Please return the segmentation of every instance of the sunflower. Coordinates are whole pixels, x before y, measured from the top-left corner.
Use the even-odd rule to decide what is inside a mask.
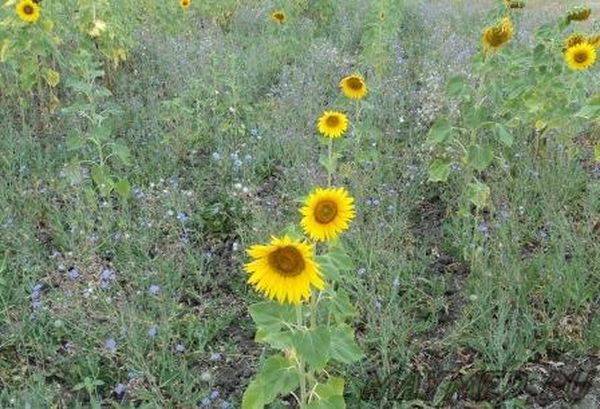
[[[591,14],[592,10],[588,7],[581,6],[577,7],[576,7],[570,11],[567,15],[567,19],[569,22],[574,21],[584,21],[588,19]]]
[[[585,36],[579,33],[573,33],[566,38],[564,44],[564,51],[576,45],[583,43],[587,41]]]
[[[486,27],[482,35],[482,42],[486,51],[496,51],[502,47],[512,39],[514,29],[512,22],[508,17],[504,17],[497,25]]]
[[[191,0],[180,0],[179,2],[182,9],[186,10],[190,7],[191,3]]]
[[[339,84],[344,95],[349,98],[358,100],[363,98],[367,94],[368,90],[367,86],[362,76],[355,74],[344,77]]]
[[[332,111],[325,111],[319,119],[318,122],[318,131],[325,136],[333,139],[341,137],[347,130],[349,121],[346,115],[340,112]]]
[[[567,49],[565,53],[565,59],[567,64],[571,70],[585,70],[589,68],[593,65],[595,61],[597,56],[596,49],[590,44],[586,42],[583,42]]]
[[[311,285],[321,291],[325,286],[318,264],[314,261],[314,247],[310,244],[293,240],[287,236],[280,238],[273,237],[271,243],[267,245],[253,245],[246,251],[253,260],[244,266],[245,271],[249,273],[248,283],[271,300],[276,300],[282,304],[287,303],[298,304],[310,297],[311,291]]]
[[[303,216],[301,224],[306,234],[314,240],[323,241],[328,241],[333,239],[348,228],[351,221],[355,216],[354,200],[349,194],[345,188],[317,188],[307,197],[300,212]]]
[[[276,11],[271,14],[271,18],[276,22],[280,24],[283,24],[286,20],[286,16],[284,12],[282,11]]]
[[[600,34],[596,34],[587,38],[587,42],[596,48],[600,48]]]
[[[16,8],[16,12],[19,18],[23,21],[29,23],[34,23],[39,19],[40,15],[40,6],[36,3],[31,0],[22,0],[17,3]]]

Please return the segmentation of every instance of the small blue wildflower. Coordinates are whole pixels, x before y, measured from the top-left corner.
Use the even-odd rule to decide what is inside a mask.
[[[153,338],[158,334],[158,327],[156,326],[152,326],[148,331],[147,333],[148,337]]]
[[[226,401],[223,401],[221,404],[221,409],[229,409],[233,408],[233,406],[230,402]]]
[[[365,275],[366,275],[367,272],[366,268],[362,267],[358,269],[357,273],[359,277],[361,277]]]
[[[218,390],[217,391],[216,389],[212,391],[209,397],[210,397],[211,400],[215,400],[219,398],[220,394]]]
[[[79,269],[76,267],[72,267],[68,269],[67,277],[71,280],[75,280],[79,278],[81,274]]]
[[[221,159],[221,155],[217,152],[213,152],[212,157],[213,160],[218,161]]]
[[[33,301],[31,305],[34,310],[42,308],[43,304],[42,301],[38,300],[34,301]]]
[[[132,370],[128,372],[128,379],[130,379],[130,380],[139,378],[138,372],[137,374],[136,372]]]
[[[115,339],[113,338],[109,338],[105,340],[104,345],[105,349],[112,353],[115,353],[117,349],[117,343]]]
[[[399,277],[395,277],[393,281],[393,286],[397,288],[398,287],[400,286],[400,281]]]
[[[177,216],[177,220],[182,221],[180,222],[185,223],[189,218],[189,217],[186,212],[178,212],[176,218]]]
[[[220,361],[222,359],[222,355],[220,353],[216,352],[212,352],[209,359],[214,362]]]
[[[153,285],[150,285],[148,291],[151,295],[155,295],[159,294],[161,289],[159,285],[155,284],[151,284]]]
[[[184,353],[185,351],[185,347],[182,342],[178,343],[177,343],[175,347],[175,351],[179,353]]]
[[[210,406],[212,402],[210,398],[206,397],[208,398],[205,398],[197,405],[202,408],[206,408]]]
[[[139,200],[143,198],[144,198],[145,195],[143,191],[140,186],[135,186],[132,191],[133,191],[134,197]]]
[[[101,271],[100,276],[101,281],[100,283],[100,287],[104,289],[109,287],[111,282],[115,279],[115,272],[109,268],[105,268]]]
[[[114,388],[113,390],[117,398],[118,399],[122,399],[124,396],[126,389],[125,385],[121,384],[123,383],[118,383]]]

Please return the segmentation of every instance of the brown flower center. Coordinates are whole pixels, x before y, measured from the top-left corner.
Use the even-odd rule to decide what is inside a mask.
[[[338,127],[340,124],[340,118],[336,115],[330,115],[326,118],[326,122],[327,126],[332,127]]]
[[[575,61],[580,64],[586,62],[588,58],[588,53],[585,51],[580,51],[576,53],[575,52],[574,59]]]
[[[30,5],[28,4],[24,6],[23,9],[24,14],[29,15],[30,15],[34,14],[34,8]]]
[[[283,21],[285,17],[284,16],[282,13],[275,13],[274,15],[275,19],[279,21]]]
[[[292,246],[287,246],[278,249],[268,255],[268,264],[281,275],[285,277],[294,277],[299,275],[305,270],[305,262],[303,257],[299,250]]]
[[[346,82],[347,86],[353,90],[358,91],[362,89],[363,88],[363,84],[360,78],[356,77],[349,77]]]
[[[336,203],[332,201],[328,200],[318,202],[314,210],[314,216],[317,222],[321,224],[327,224],[333,221],[336,217],[338,213],[338,209]]]

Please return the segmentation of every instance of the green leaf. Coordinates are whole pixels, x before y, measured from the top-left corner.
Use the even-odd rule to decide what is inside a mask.
[[[464,126],[467,128],[475,129],[481,126],[485,122],[487,121],[488,116],[488,112],[486,108],[482,107],[474,108],[468,110],[464,113],[463,118]]]
[[[436,158],[431,164],[428,169],[429,177],[429,182],[446,182],[450,173],[451,168],[451,164],[449,160],[440,158]]]
[[[102,125],[95,128],[91,131],[91,136],[99,141],[107,141],[111,135],[112,131],[111,127],[107,125]]]
[[[471,166],[477,170],[482,171],[486,169],[492,162],[494,157],[491,145],[486,144],[482,146],[478,145],[470,145],[468,153],[468,161]]]
[[[333,329],[331,335],[331,340],[330,351],[332,359],[345,364],[350,364],[359,360],[364,356],[364,354],[354,340],[354,333],[351,327],[345,324],[342,324]]]
[[[435,144],[443,144],[447,142],[452,132],[452,126],[446,118],[439,118],[428,131],[428,140]]]
[[[285,322],[295,322],[295,314],[293,306],[287,304],[283,305],[272,301],[266,301],[254,304],[249,307],[250,314],[259,329],[263,329],[269,332],[278,332]]]
[[[512,146],[513,142],[513,137],[509,130],[502,124],[496,122],[495,127],[496,133],[498,138],[501,143],[508,147]]]
[[[80,149],[83,146],[84,142],[83,138],[81,138],[80,134],[76,131],[72,131],[74,132],[70,132],[66,138],[66,142],[67,150],[71,151]]]
[[[329,311],[334,317],[336,322],[342,323],[349,318],[355,317],[357,314],[355,307],[351,304],[349,296],[342,288],[335,290],[330,290],[328,293],[331,297],[326,299],[326,304],[328,305]]]
[[[328,360],[331,340],[329,329],[325,327],[317,327],[317,328],[301,331],[296,334],[294,338],[294,345],[299,355],[307,361],[309,365],[316,369],[320,369],[324,367]]]
[[[122,163],[128,166],[132,165],[131,164],[131,155],[130,151],[128,147],[121,143],[113,143],[115,144],[111,144],[112,152],[112,153],[120,159]]]
[[[278,395],[286,395],[298,388],[299,380],[296,366],[294,361],[280,355],[276,355],[267,359],[257,376],[250,384],[246,390],[243,397],[242,408],[247,409],[263,408],[267,404],[271,403]]]
[[[338,267],[341,272],[348,272],[354,269],[352,260],[343,247],[339,243],[331,246],[329,250],[328,254],[332,262]]]
[[[257,342],[265,343],[278,350],[285,350],[293,348],[293,334],[289,331],[282,331],[276,332],[268,331],[262,328],[259,328],[256,333],[255,338]]]
[[[488,203],[490,195],[490,188],[485,184],[481,182],[477,181],[476,182],[470,183],[467,187],[467,197],[471,203],[475,205],[478,209],[484,208]]]
[[[341,272],[338,266],[334,262],[329,254],[320,255],[316,256],[316,261],[319,266],[321,271],[326,279],[333,281],[340,281],[342,278]]]
[[[242,409],[263,409],[266,403],[264,396],[264,388],[260,383],[254,380],[248,385],[243,395],[242,402]]]
[[[334,377],[324,384],[318,384],[315,388],[315,395],[318,397],[307,406],[307,409],[345,409],[346,405],[343,398],[344,386],[344,381],[342,378]]]
[[[596,163],[600,163],[600,144],[596,144],[594,147],[594,160]]]
[[[446,92],[449,96],[456,97],[461,97],[469,95],[470,87],[468,83],[463,76],[455,76],[450,79],[447,84],[446,88]]]
[[[92,167],[91,172],[92,179],[103,196],[108,196],[112,191],[114,187],[114,183],[106,167],[98,165]]]
[[[130,183],[126,180],[125,179],[121,179],[115,183],[114,186],[115,191],[123,198],[125,199],[125,198],[129,197],[131,191],[131,187]]]

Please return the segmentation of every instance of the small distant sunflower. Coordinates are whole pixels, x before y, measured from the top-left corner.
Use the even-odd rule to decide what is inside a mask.
[[[596,60],[597,55],[596,50],[592,45],[586,42],[583,42],[567,49],[565,53],[565,60],[570,69],[576,71],[589,69],[593,65]]]
[[[504,17],[496,26],[489,26],[484,29],[481,40],[486,51],[497,51],[512,39],[514,29],[512,22],[508,17]]]
[[[286,19],[286,16],[284,12],[282,11],[276,11],[271,14],[271,18],[276,22],[280,24],[281,24],[285,23]]]
[[[182,9],[186,10],[190,7],[191,3],[191,0],[180,0],[179,2]]]
[[[273,237],[269,245],[253,245],[246,251],[253,260],[244,266],[245,271],[249,273],[248,283],[271,300],[276,300],[282,304],[287,303],[298,304],[310,297],[312,285],[321,291],[325,286],[318,264],[314,261],[314,247],[310,244],[293,240],[287,236],[280,238]]]
[[[368,90],[367,86],[362,76],[355,74],[344,77],[340,82],[340,86],[342,91],[345,96],[349,98],[358,100],[363,98],[367,94]]]
[[[347,130],[349,121],[347,116],[341,112],[331,111],[325,111],[319,119],[318,122],[318,131],[326,137],[334,139],[341,137]]]
[[[308,236],[315,240],[324,241],[332,240],[342,232],[348,229],[350,223],[355,216],[354,200],[349,194],[345,188],[317,188],[307,197],[300,211],[303,216],[301,223],[303,229]]]
[[[580,6],[576,7],[570,11],[567,15],[567,19],[569,22],[572,21],[583,21],[587,20],[590,16],[592,11],[590,7]]]
[[[23,21],[29,23],[33,23],[37,21],[40,17],[40,7],[37,3],[30,0],[22,0],[17,3],[16,8],[16,12],[19,18]]]
[[[587,41],[585,36],[582,34],[578,33],[574,33],[570,35],[565,39],[564,47],[564,51],[576,45],[583,43]]]

